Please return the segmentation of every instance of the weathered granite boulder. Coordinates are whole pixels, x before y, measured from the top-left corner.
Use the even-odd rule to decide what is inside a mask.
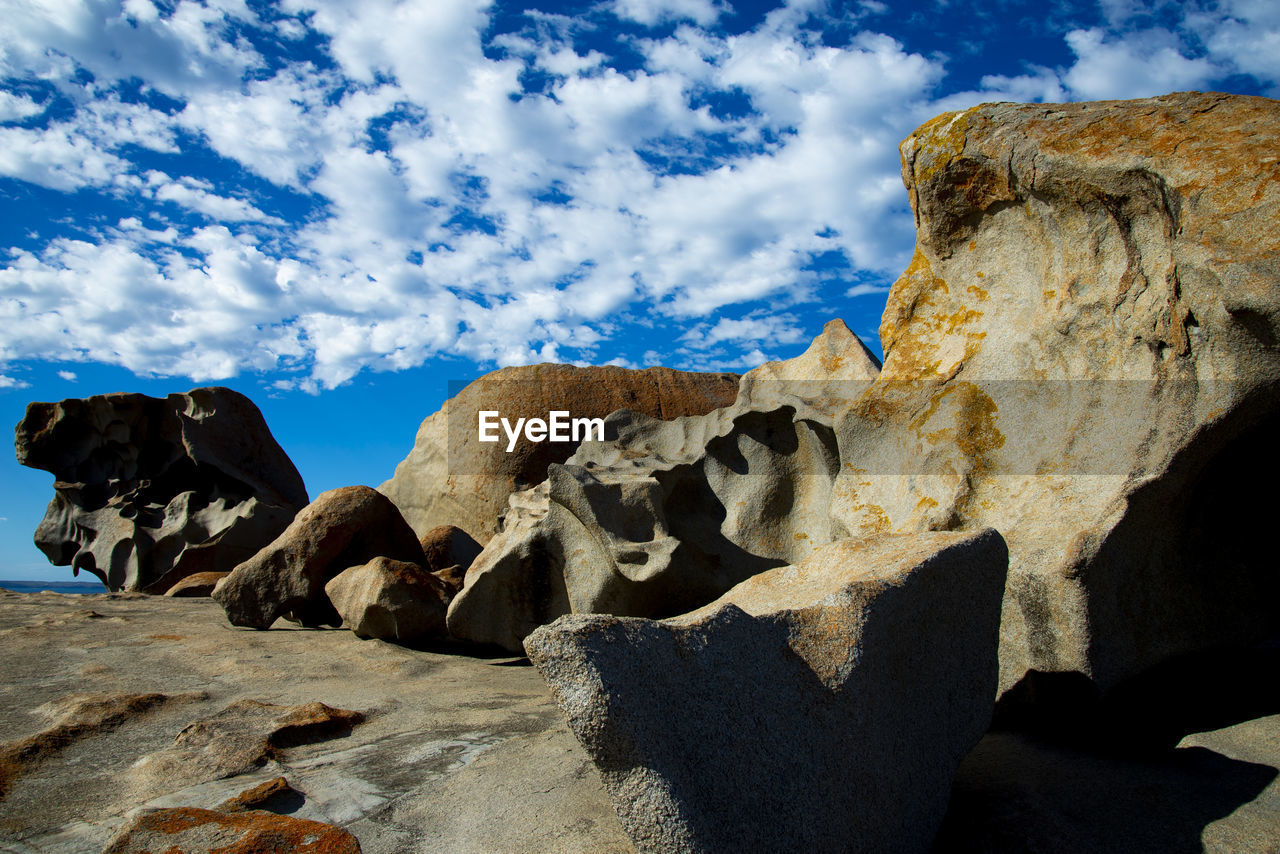
[[[52,563],[94,573],[109,589],[163,592],[183,577],[197,572],[230,570],[277,536],[308,500],[301,476],[271,434],[257,407],[246,397],[227,388],[211,387],[159,399],[140,394],[108,394],[53,403],[31,403],[15,431],[15,449],[20,464],[53,472],[55,495],[35,533],[35,543]]]
[[[454,593],[447,583],[418,564],[378,557],[366,564],[349,568],[338,574],[325,585],[325,593],[348,627],[359,637],[405,642],[445,637],[445,616],[448,603]]]
[[[425,567],[433,573],[459,566],[466,570],[483,549],[473,538],[462,529],[452,525],[441,525],[429,531],[419,539],[425,558]]]
[[[508,454],[506,437],[499,428],[500,442],[490,443],[478,441],[478,411],[496,411],[514,426],[517,418],[547,418],[550,411],[568,411],[573,418],[601,418],[623,407],[663,419],[704,413],[731,402],[738,391],[738,375],[723,373],[687,373],[659,367],[638,371],[609,366],[581,368],[557,363],[496,370],[467,385],[422,423],[411,452],[379,490],[392,499],[420,536],[441,525],[456,525],[483,544],[495,534],[509,494],[538,485],[546,476],[548,464],[564,462],[578,446],[580,441],[531,443],[523,440]]]
[[[889,295],[880,333],[887,360],[873,383],[810,383],[822,389],[821,405],[797,408],[795,437],[776,410],[725,429],[723,414],[685,420],[678,427],[633,420],[615,424],[616,440],[583,446],[540,492],[514,501],[508,530],[481,554],[449,617],[451,633],[509,643],[532,626],[569,610],[635,613],[605,597],[577,593],[600,568],[649,583],[655,565],[683,578],[701,573],[699,558],[688,556],[712,544],[719,566],[745,573],[767,561],[796,562],[786,542],[798,479],[825,490],[827,510],[793,531],[808,548],[844,537],[994,527],[1005,536],[1011,557],[1003,612],[1000,691],[1011,703],[1040,693],[1036,683],[1059,679],[1080,686],[1081,698],[1107,693],[1142,671],[1200,649],[1260,639],[1280,630],[1280,589],[1266,543],[1267,504],[1240,486],[1280,476],[1280,456],[1270,438],[1280,426],[1280,102],[1199,92],[1130,101],[1070,105],[985,105],[931,120],[902,146],[904,176],[918,224],[917,252]],[[823,449],[795,466],[760,464],[760,453],[773,437],[800,448],[801,412]],[[679,529],[709,509],[723,513],[718,529],[743,553],[718,548],[715,528]],[[722,454],[726,441],[751,449],[739,458]],[[836,360],[812,360],[824,377]],[[770,385],[785,397],[794,381]]]
[[[324,594],[325,583],[348,567],[364,564],[379,556],[420,563],[424,558],[417,536],[386,497],[366,486],[353,486],[327,491],[300,512],[280,536],[247,561],[235,567],[229,576],[216,585],[212,597],[222,605],[233,625],[265,629],[283,615],[311,626],[340,624],[342,619]]]
[[[915,257],[890,294],[880,332],[887,358],[879,381],[836,422],[841,469],[832,498],[832,526],[857,536],[879,532],[992,526],[1006,536],[1011,556],[1002,627],[1001,691],[1032,695],[1045,674],[1077,674],[1089,691],[1104,693],[1153,665],[1199,649],[1264,637],[1280,628],[1280,579],[1265,543],[1267,512],[1244,485],[1280,474],[1274,436],[1280,416],[1280,101],[1215,94],[1182,93],[1139,101],[1060,105],[985,105],[929,121],[902,144],[903,173],[919,227]]]
[[[996,685],[998,629],[1007,553],[1000,535],[987,531],[888,536],[865,542],[841,541],[820,548],[801,564],[756,575],[697,612],[665,621],[571,614],[533,632],[524,642],[530,658],[547,680],[574,733],[596,763],[619,818],[639,851],[927,852],[944,813],[955,769],[988,727]]]
[[[606,420],[615,441],[585,444],[567,465],[550,465],[546,482],[535,490],[513,496],[503,527],[468,570],[464,588],[449,607],[448,628],[455,637],[519,650],[525,634],[565,613],[604,613],[654,617],[678,615],[711,601],[737,583],[765,569],[800,561],[818,545],[833,540],[828,508],[839,463],[832,427],[836,402],[867,387],[878,371],[878,362],[841,321],[832,321],[804,354],[786,362],[765,364],[743,376],[737,401],[705,416],[661,421],[626,410]]]

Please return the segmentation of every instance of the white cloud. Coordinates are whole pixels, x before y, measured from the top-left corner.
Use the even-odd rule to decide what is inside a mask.
[[[1073,30],[1066,35],[1066,41],[1078,58],[1062,78],[1075,97],[1082,99],[1109,99],[1147,97],[1174,91],[1201,88],[1222,73],[1208,59],[1184,57],[1176,36],[1162,29],[1151,29],[1109,40],[1101,29]]]
[[[38,114],[44,111],[44,107],[25,95],[19,95],[6,91],[0,90],[0,122],[18,121]]]
[[[18,380],[5,374],[0,374],[0,390],[7,389],[16,389],[27,388],[31,385],[24,381]]]
[[[610,6],[619,17],[631,20],[650,27],[667,20],[691,20],[702,26],[711,26],[726,9],[726,4],[713,0],[613,0]]]
[[[62,379],[69,382],[73,382],[77,381],[77,376],[75,372],[63,370],[56,373]]]

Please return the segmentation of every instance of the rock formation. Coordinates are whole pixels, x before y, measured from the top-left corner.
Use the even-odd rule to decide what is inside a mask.
[[[378,557],[366,564],[349,568],[338,574],[325,585],[325,593],[348,627],[359,637],[405,642],[444,637],[446,608],[454,593],[448,584],[418,564]]]
[[[568,611],[664,615],[689,604],[678,584],[696,586],[712,567],[731,583],[831,540],[905,532],[995,527],[1009,543],[1010,565],[1001,628],[1001,691],[1011,700],[1036,693],[1033,683],[1062,673],[1094,695],[1187,652],[1275,633],[1280,582],[1264,546],[1265,506],[1238,485],[1280,474],[1280,458],[1270,441],[1280,416],[1280,103],[1260,98],[1186,93],[1139,101],[1057,105],[985,105],[929,121],[902,144],[903,174],[919,228],[915,256],[890,293],[880,333],[887,359],[874,383],[824,383],[861,351],[835,347],[829,329],[804,359],[817,371],[753,390],[747,374],[735,408],[667,424],[615,417],[612,442],[586,444],[537,491],[513,497],[508,527],[477,559],[449,613],[451,633],[510,646],[535,626]],[[769,393],[778,405],[740,406]]]
[[[214,386],[158,399],[139,394],[112,394],[30,405],[16,430],[15,447],[20,464],[53,472],[55,495],[35,533],[35,543],[54,564],[92,572],[111,590],[147,590],[161,594],[183,577],[197,572],[229,570],[272,540],[308,501],[301,477],[269,431],[258,409],[243,394]]]
[[[501,368],[467,385],[420,425],[412,452],[397,467],[393,477],[378,488],[396,503],[407,520],[421,536],[439,525],[455,525],[483,544],[495,534],[509,495],[544,481],[549,463],[561,463],[571,455],[579,442],[523,442],[507,454],[505,435],[499,443],[478,442],[477,413],[482,410],[498,411],[514,425],[517,418],[546,418],[552,410],[569,411],[574,418],[601,418],[623,407],[662,419],[704,413],[733,401],[738,385],[738,375],[689,373],[658,367],[639,371],[613,367],[578,367],[556,364]]]
[[[202,597],[210,595],[218,582],[231,573],[227,572],[211,572],[195,573],[180,580],[167,590],[163,595],[171,597]]]
[[[452,525],[442,525],[434,528],[421,537],[420,542],[424,555],[426,568],[432,572],[438,572],[455,567],[461,567],[466,570],[483,549],[472,537],[460,528]]]
[[[279,536],[250,559],[235,567],[228,577],[219,582],[212,595],[222,605],[233,625],[267,629],[281,616],[288,616],[308,626],[339,625],[342,620],[323,593],[325,584],[338,573],[381,556],[420,563],[424,560],[418,538],[389,499],[367,486],[353,486],[327,491],[305,508]]]
[[[683,613],[713,600],[739,582],[763,570],[800,561],[817,546],[834,538],[827,513],[839,460],[832,427],[836,403],[866,387],[878,372],[878,362],[841,321],[832,321],[803,355],[781,363],[767,363],[744,375],[736,402],[705,416],[662,421],[624,410],[607,419],[614,442],[585,444],[567,465],[550,465],[546,484],[514,497],[502,530],[469,569],[464,588],[450,607],[448,626],[453,636],[519,651],[523,638],[536,627],[569,612],[664,617]]]
[[[951,781],[960,762],[987,729],[996,685],[998,629],[1007,553],[999,534],[988,531],[887,536],[860,543],[846,540],[819,548],[798,566],[779,568],[751,577],[700,611],[665,621],[569,614],[531,634],[524,643],[531,659],[546,679],[574,732],[596,763],[623,826],[640,852],[927,852],[946,808]]]

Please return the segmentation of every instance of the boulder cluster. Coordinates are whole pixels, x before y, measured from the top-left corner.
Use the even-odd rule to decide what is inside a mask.
[[[162,411],[126,395],[34,405],[18,431],[19,459],[57,473],[57,496],[36,538],[53,560],[97,572],[112,588],[156,589],[196,572],[230,571],[211,591],[233,624],[266,629],[280,617],[401,642],[444,639],[496,646],[532,659],[600,773],[621,822],[639,851],[927,851],[943,817],[953,774],[999,710],[1034,717],[1046,697],[1084,711],[1183,657],[1277,633],[1280,579],[1265,543],[1264,507],[1244,484],[1280,473],[1273,437],[1280,412],[1280,103],[1260,98],[1184,92],[1143,101],[1053,105],[988,104],[932,119],[901,144],[902,172],[918,228],[914,258],[891,290],[881,326],[883,366],[841,320],[832,320],[804,354],[741,376],[542,365],[500,370],[467,386],[421,425],[414,448],[387,484],[328,491],[304,508],[306,495],[263,473],[293,471],[258,419],[264,439],[208,452],[199,432],[235,393],[210,388],[170,397]],[[605,441],[526,447],[514,455],[476,441],[477,412],[538,416],[556,408],[605,420]],[[253,540],[225,521],[262,517]]]

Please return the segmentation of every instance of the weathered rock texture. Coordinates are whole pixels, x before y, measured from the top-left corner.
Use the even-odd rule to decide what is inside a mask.
[[[231,573],[227,572],[212,572],[196,573],[180,580],[167,590],[164,595],[171,597],[198,597],[209,596],[218,582]]]
[[[249,399],[227,388],[210,387],[158,399],[139,394],[110,394],[53,403],[31,403],[15,432],[15,448],[20,464],[53,472],[55,495],[35,533],[35,543],[55,565],[71,565],[75,574],[87,569],[113,590],[147,590],[161,594],[181,578],[197,572],[230,570],[279,534],[308,500],[301,476],[271,434],[259,411]]]
[[[832,321],[804,354],[788,361],[763,365],[744,375],[736,402],[704,416],[661,421],[633,412],[616,412],[607,422],[616,441],[584,444],[568,465],[550,465],[547,481],[535,490],[512,496],[504,527],[469,568],[464,589],[449,608],[449,631],[456,637],[520,650],[523,638],[536,627],[569,612],[664,617],[683,613],[713,600],[739,582],[763,570],[800,561],[818,545],[833,540],[828,507],[838,467],[838,452],[832,427],[836,403],[868,385],[878,372],[878,362],[841,321]]]
[[[439,525],[456,525],[483,544],[495,534],[509,495],[544,481],[549,464],[564,462],[576,449],[578,442],[522,442],[509,454],[505,436],[497,443],[479,443],[477,436],[477,413],[482,410],[498,411],[514,425],[517,418],[546,418],[551,410],[569,411],[574,418],[596,418],[624,408],[665,419],[704,413],[733,401],[738,387],[738,375],[689,373],[658,367],[639,371],[613,367],[578,367],[556,364],[501,368],[467,385],[421,425],[411,452],[379,490],[392,499],[420,536]]]
[[[1262,637],[1277,627],[1278,574],[1264,544],[1267,511],[1240,485],[1280,474],[1280,458],[1271,439],[1280,419],[1280,102],[1260,98],[1186,93],[1139,101],[1062,105],[986,105],[936,118],[902,144],[903,173],[919,227],[915,257],[890,294],[880,331],[886,356],[882,377],[837,423],[842,468],[831,499],[833,527],[854,534],[992,525],[1006,537],[1012,555],[1002,623],[1001,688],[1006,691],[1031,674],[1076,672],[1103,691],[1159,662],[1198,648]]]
[[[343,735],[365,719],[362,712],[333,708],[319,701],[288,707],[246,698],[231,704],[213,716],[193,722],[179,732],[171,746],[141,758],[131,769],[132,775],[153,780],[176,777],[196,783],[248,773],[279,757],[285,748],[325,740]]]
[[[1064,105],[985,105],[929,121],[902,144],[903,173],[919,228],[915,256],[890,293],[880,332],[887,359],[874,383],[834,382],[846,351],[824,332],[826,358],[806,357],[810,370],[752,392],[745,376],[741,400],[772,393],[779,404],[661,424],[615,418],[616,441],[586,445],[536,493],[513,497],[508,529],[476,560],[448,616],[451,633],[505,644],[565,611],[639,612],[636,593],[616,597],[614,577],[642,587],[665,573],[680,580],[703,577],[709,565],[734,580],[834,539],[904,532],[994,527],[1006,538],[1011,555],[1001,631],[1001,689],[1010,699],[1034,695],[1045,674],[1076,674],[1087,692],[1105,692],[1150,667],[1196,649],[1264,637],[1278,629],[1280,581],[1265,541],[1269,506],[1240,484],[1271,482],[1280,472],[1273,440],[1280,420],[1280,102],[1260,98],[1184,93],[1147,100]]]
[[[278,537],[250,559],[236,567],[227,578],[219,582],[211,596],[221,604],[234,625],[266,629],[280,616],[289,616],[306,625],[339,625],[342,620],[324,594],[324,585],[338,573],[381,556],[421,563],[424,557],[417,536],[386,497],[366,486],[353,486],[327,491],[306,507]]]
[[[952,777],[964,756],[987,730],[996,685],[998,629],[1007,555],[1001,536],[988,530],[974,533],[928,533],[828,544],[797,566],[775,569],[750,578],[704,609],[665,622],[595,615],[567,615],[526,638],[528,655],[549,683],[574,732],[597,764],[622,824],[640,851],[927,852],[947,806]]]
[[[325,593],[348,627],[359,637],[399,641],[411,641],[444,637],[446,607],[454,592],[447,583],[417,564],[379,557],[366,564],[349,568],[333,578],[325,585]]]
[[[223,812],[190,807],[179,807],[142,814],[131,821],[107,847],[102,854],[151,854],[162,851],[166,854],[362,854],[358,839],[344,829],[319,822],[262,812]]]

